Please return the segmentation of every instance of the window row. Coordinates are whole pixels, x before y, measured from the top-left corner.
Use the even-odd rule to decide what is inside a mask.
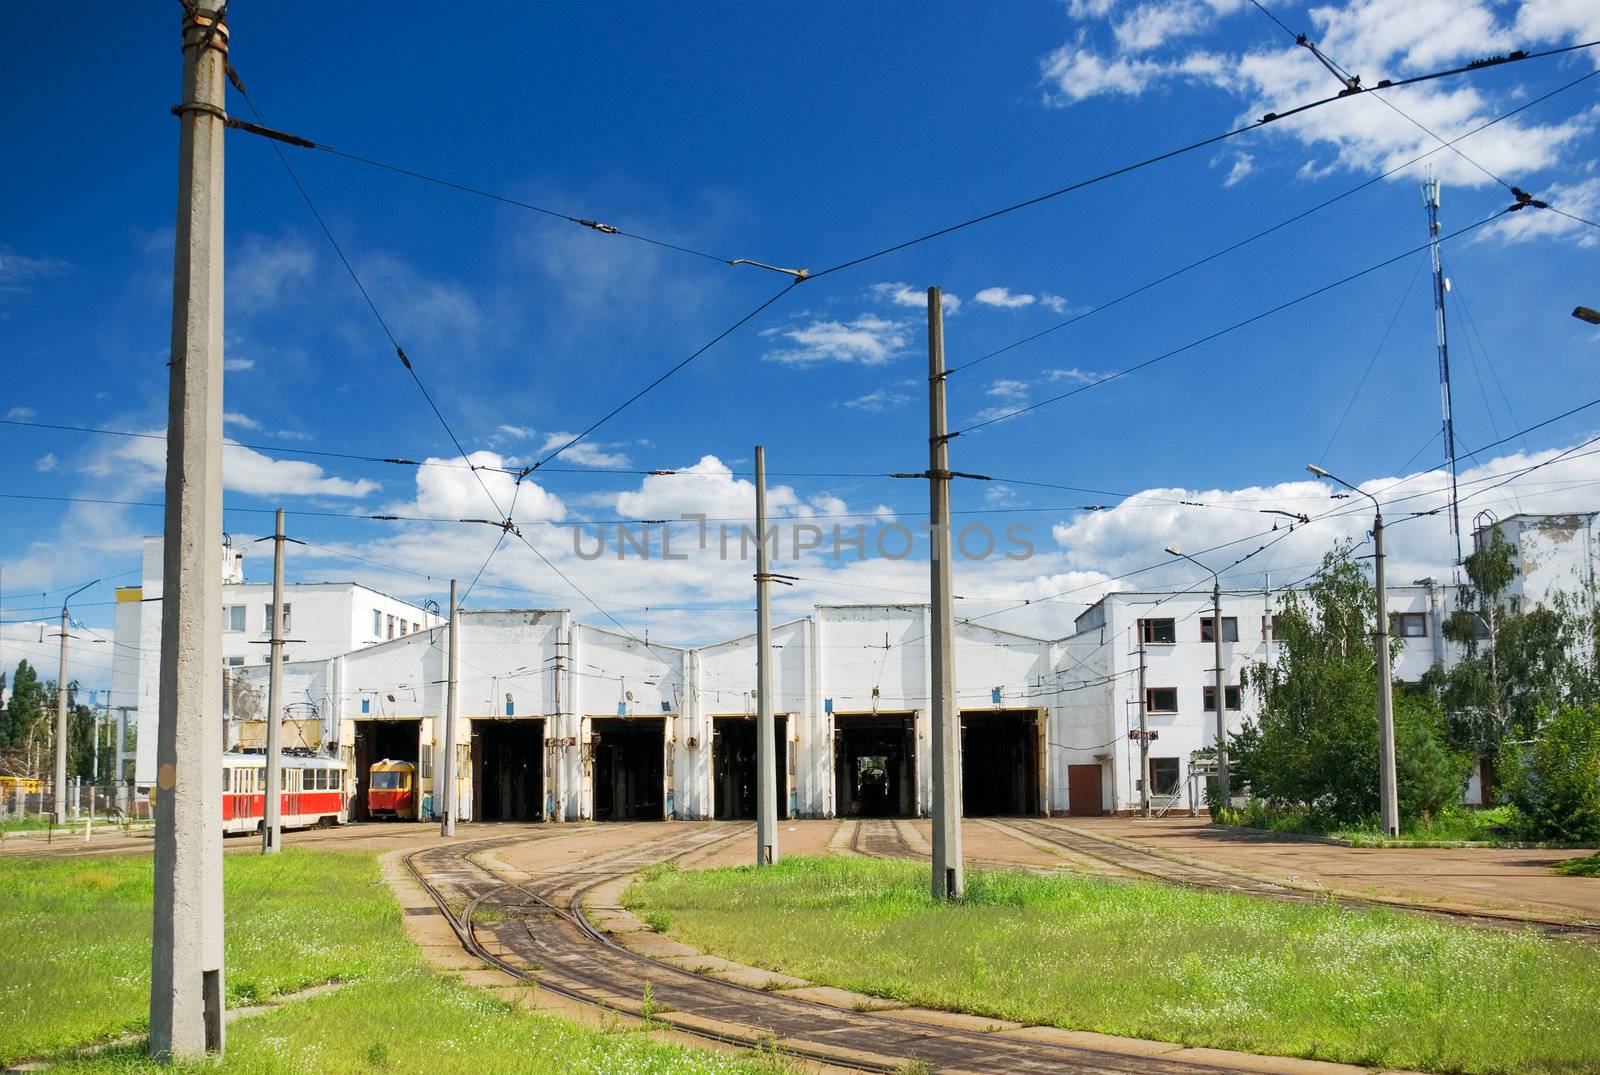
[[[1138,620],[1140,638],[1146,645],[1168,645],[1177,643],[1177,620],[1173,618],[1150,618]],[[1238,617],[1223,616],[1222,621],[1222,640],[1226,642],[1239,642]],[[1214,641],[1214,617],[1206,616],[1199,619],[1199,641],[1209,643]]]
[[[378,609],[373,609],[372,632],[377,639],[393,639],[422,631],[424,626],[420,622],[409,621],[403,617],[385,613]]]
[[[247,630],[247,605],[224,605],[223,612],[223,626],[225,631],[234,632],[242,632]],[[272,607],[270,603],[262,606],[262,613],[259,621],[261,625],[260,630],[270,634],[272,629]],[[291,604],[285,603],[282,607],[282,632],[286,634],[291,630]]]
[[[1176,714],[1179,708],[1179,687],[1148,687],[1145,692],[1145,707],[1148,714]],[[1239,685],[1225,685],[1225,703],[1228,710],[1237,711],[1242,710],[1242,691]],[[1202,687],[1202,709],[1207,712],[1216,712],[1216,689],[1213,685]]]

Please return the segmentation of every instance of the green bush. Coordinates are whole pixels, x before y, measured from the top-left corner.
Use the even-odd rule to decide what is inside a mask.
[[[1519,812],[1524,836],[1544,840],[1562,840],[1583,843],[1600,841],[1600,707],[1565,706],[1546,719],[1536,739],[1525,743],[1508,743],[1501,753],[1499,766],[1507,796]]]

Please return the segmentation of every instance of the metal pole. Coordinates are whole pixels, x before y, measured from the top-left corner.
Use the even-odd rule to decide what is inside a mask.
[[[452,837],[455,832],[456,794],[456,775],[455,770],[457,694],[458,636],[457,580],[452,579],[450,585],[450,615],[448,627],[444,758],[441,768],[442,801],[441,820],[441,836]]]
[[[564,672],[562,648],[563,642],[558,628],[554,661],[553,688],[555,735],[551,737],[555,744],[555,764],[553,774],[553,821],[566,821],[564,795],[565,784],[564,771],[566,753],[564,732],[565,722],[562,717],[561,698],[561,686]]]
[[[946,390],[941,291],[937,286],[928,288],[929,403],[930,407],[929,467],[930,511],[930,590],[932,605],[931,685],[932,815],[932,894],[935,899],[960,900],[965,893],[961,825],[962,812],[960,742],[954,694],[953,617],[953,582],[949,525],[951,475],[948,464],[948,440],[946,429]]]
[[[185,1059],[222,1051],[224,1043],[223,916],[220,815],[223,727],[217,708],[221,682],[222,524],[224,84],[228,31],[215,10],[185,6],[182,21],[183,65],[178,192],[167,452],[154,863],[153,936],[149,1051],[157,1059]]]
[[[1143,631],[1140,627],[1138,654],[1139,655],[1138,702],[1140,748],[1140,809],[1141,817],[1148,818],[1150,814],[1149,775],[1149,737],[1147,721],[1146,666],[1146,653]]]
[[[1213,606],[1213,634],[1214,640],[1217,746],[1219,805],[1228,806],[1231,800],[1230,774],[1227,747],[1227,726],[1224,669],[1222,654],[1223,623],[1221,613],[1221,601],[1220,578],[1214,575]]]
[[[281,847],[281,798],[282,742],[281,685],[283,632],[282,628],[283,564],[285,548],[284,513],[280,507],[275,516],[273,583],[269,651],[270,657],[266,743],[266,776],[265,809],[262,833],[262,854],[277,853]]]
[[[57,825],[65,825],[67,818],[67,805],[65,791],[67,779],[68,713],[67,669],[69,616],[64,604],[60,616],[59,657],[57,688],[57,708],[55,728],[53,791],[53,822]]]
[[[1399,819],[1388,622],[1387,615],[1384,550],[1383,543],[1383,520],[1376,502],[1373,532],[1374,544],[1377,623],[1375,632],[1377,661],[1380,734],[1380,805],[1381,823],[1385,833],[1394,836],[1399,834]]]
[[[764,445],[755,447],[757,556],[757,630],[756,637],[757,659],[757,866],[776,862],[778,856],[775,736],[772,694],[769,588],[770,584],[767,537]]]

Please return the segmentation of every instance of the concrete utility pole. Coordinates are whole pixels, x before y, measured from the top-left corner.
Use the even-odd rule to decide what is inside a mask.
[[[558,630],[557,640],[554,645],[553,696],[555,734],[552,738],[555,745],[555,764],[552,775],[553,790],[551,820],[566,821],[564,796],[565,782],[564,778],[565,748],[565,723],[562,717],[562,682],[564,671],[562,648],[563,644]]]
[[[778,859],[776,767],[774,718],[772,696],[769,584],[771,580],[768,558],[764,445],[755,447],[755,476],[757,552],[756,592],[757,596],[757,759],[757,866],[770,865]]]
[[[453,837],[455,832],[456,794],[456,777],[455,772],[458,663],[458,627],[457,580],[452,579],[450,585],[450,616],[448,626],[444,755],[440,769],[442,791],[436,788],[436,797],[441,797],[443,805],[440,811],[442,837]]]
[[[1377,662],[1380,747],[1380,819],[1384,833],[1393,836],[1399,835],[1399,818],[1392,696],[1392,680],[1386,593],[1385,565],[1381,506],[1375,496],[1315,465],[1307,467],[1315,475],[1329,479],[1371,500],[1375,511],[1372,533],[1374,544],[1376,603],[1375,645]]]
[[[1149,736],[1147,718],[1146,655],[1143,627],[1139,631],[1139,645],[1138,649],[1139,661],[1138,684],[1139,696],[1138,703],[1140,750],[1140,807],[1141,817],[1148,818],[1150,814],[1149,780],[1150,776],[1149,757]]]
[[[283,630],[282,602],[284,547],[284,512],[280,507],[275,515],[273,582],[269,650],[269,679],[266,748],[266,786],[262,841],[262,854],[277,853],[281,847],[281,818],[282,728],[281,694]]]
[[[165,498],[164,567],[157,757],[153,935],[149,1051],[157,1059],[187,1059],[224,1050],[223,907],[220,816],[223,727],[216,710],[221,682],[222,526],[224,83],[229,31],[214,10],[185,6],[182,23],[183,91],[179,107],[180,145]]]
[[[965,892],[961,826],[962,811],[960,737],[954,694],[953,616],[953,579],[949,523],[951,473],[949,469],[946,417],[946,390],[941,291],[936,285],[927,290],[929,365],[930,462],[928,475],[930,494],[930,585],[932,609],[931,681],[932,817],[932,894],[935,899],[960,900]]]

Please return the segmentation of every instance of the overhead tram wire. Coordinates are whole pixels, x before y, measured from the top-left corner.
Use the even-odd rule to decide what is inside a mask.
[[[1409,281],[1387,325],[1321,454],[1318,458],[1319,463],[1324,462],[1327,456],[1349,416],[1354,405],[1366,383],[1374,366],[1395,326],[1421,272],[1423,262],[1419,259],[1417,267]],[[1599,69],[1594,73],[1600,73]]]
[[[951,436],[963,435],[1072,397],[1107,383],[1123,378],[1227,335],[1410,257],[1428,249],[1429,244],[1425,243],[1374,264],[1175,348],[1121,370],[1089,381],[1073,389],[974,423],[956,430]],[[1440,242],[1454,239],[1488,224],[1512,211],[1507,207],[1445,236]]]
[[[1385,88],[1381,85],[1369,91],[1377,100],[1445,148],[1456,154],[1460,159],[1514,195],[1518,200],[1519,207],[1524,206],[1546,209],[1568,218],[1600,229],[1600,224],[1558,209],[1547,201],[1534,198],[1478,162],[1455,144],[1459,139],[1448,141],[1375,90]],[[1297,34],[1257,0],[1249,0],[1254,7],[1278,26],[1300,46],[1305,48],[1326,68],[1346,86],[1346,93],[1361,92],[1360,76],[1354,75],[1330,57],[1304,33]]]
[[[1397,88],[1425,83],[1466,73],[1556,56],[1600,46],[1599,40],[1531,52],[1521,50],[1403,79],[1384,80],[1372,87],[1359,87],[1277,112],[1269,112],[1259,119],[1229,130],[1075,182],[1048,192],[907,239],[809,274],[809,279],[816,279],[860,265],[958,231],[1010,214],[1236,137],[1279,121],[1376,90]]]
[[[271,148],[344,267],[408,373],[463,460],[471,470],[489,501],[507,526],[511,521],[501,509],[495,497],[416,371],[411,360],[398,340],[307,190],[282,150],[278,139],[267,138]],[[262,115],[230,64],[226,68],[230,81],[246,103],[258,124],[262,122]]]
[[[1356,194],[1444,150],[1446,145],[1422,153],[1283,220],[1066,319],[980,356],[952,366],[947,373],[952,374],[980,364],[1091,317],[1270,235]],[[1462,141],[1600,75],[1600,67],[1503,113],[1456,137],[1450,144]]]

